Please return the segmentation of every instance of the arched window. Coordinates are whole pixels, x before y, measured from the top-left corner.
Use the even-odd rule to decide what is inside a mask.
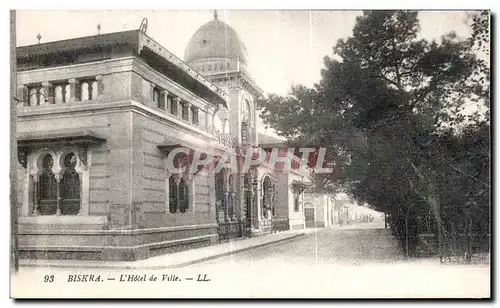
[[[77,159],[75,153],[70,153],[65,156],[64,161],[64,168],[63,177],[61,181],[61,214],[66,215],[77,215],[80,210],[80,192],[81,186],[80,181],[80,177],[75,168],[77,163]]]
[[[188,186],[184,179],[181,179],[179,185],[179,211],[180,213],[184,213],[186,212],[188,208],[189,196],[189,191]]]
[[[245,99],[242,103],[242,122],[247,123],[245,124],[250,124],[251,117],[250,116],[250,105],[249,101]]]
[[[89,100],[89,84],[86,82],[82,82],[81,87],[81,101],[85,101]]]
[[[216,201],[217,211],[224,211],[225,209],[225,195],[224,180],[224,176],[222,171],[215,174],[215,193]]]
[[[39,206],[38,210],[41,215],[52,215],[56,214],[57,208],[57,182],[54,174],[52,168],[54,164],[54,160],[50,154],[46,154],[42,160],[42,172],[39,179],[39,187],[40,193],[39,197],[40,199]]]
[[[230,192],[228,195],[227,217],[231,219],[234,215],[234,203],[233,196]]]
[[[63,103],[63,87],[61,85],[57,85],[54,90],[55,102],[57,104]]]
[[[178,188],[177,184],[172,176],[169,179],[169,211],[170,213],[174,213],[177,212],[178,198],[178,192],[177,188]]]
[[[274,213],[274,208],[272,202],[272,184],[270,179],[267,175],[263,182],[262,187],[263,194],[262,199],[262,210],[265,218],[269,218],[268,215],[268,210],[272,210]]]

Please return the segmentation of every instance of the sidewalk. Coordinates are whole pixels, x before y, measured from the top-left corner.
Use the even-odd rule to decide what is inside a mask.
[[[157,256],[142,260],[134,261],[100,261],[78,260],[56,260],[26,259],[20,260],[20,267],[46,267],[69,268],[122,269],[157,269],[178,268],[229,255],[251,249],[273,244],[284,241],[293,239],[315,231],[308,229],[280,232],[263,236],[233,241],[210,246]]]

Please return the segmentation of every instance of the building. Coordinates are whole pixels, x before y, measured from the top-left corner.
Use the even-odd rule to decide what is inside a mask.
[[[145,28],[19,47],[17,51],[18,174],[19,208],[19,247],[21,258],[49,258],[107,260],[135,260],[166,253],[213,244],[237,237],[264,235],[277,230],[303,228],[305,223],[302,207],[302,194],[307,173],[295,166],[293,170],[281,170],[265,162],[246,173],[239,173],[227,167],[216,173],[204,169],[178,174],[169,172],[167,157],[177,149],[184,148],[192,151],[174,157],[176,166],[190,167],[195,151],[210,149],[220,160],[225,154],[240,155],[249,149],[260,147],[270,154],[274,145],[260,143],[256,122],[256,101],[263,92],[248,73],[246,48],[236,32],[214,14],[214,18],[196,31],[187,46],[183,61],[146,34]]]
[[[364,206],[359,205],[354,201],[350,200],[346,195],[341,193],[334,196],[305,191],[303,196],[304,204],[304,212],[306,227],[308,228],[329,227],[337,225],[345,225],[353,223],[366,222],[370,222],[381,217],[381,213]]]
[[[304,214],[306,222],[306,227],[312,227],[316,228],[321,227],[329,227],[334,225],[336,220],[335,202],[334,198],[328,195],[324,194],[310,193],[306,192],[304,195]]]

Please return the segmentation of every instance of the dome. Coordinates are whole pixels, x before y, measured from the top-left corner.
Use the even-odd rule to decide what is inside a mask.
[[[200,27],[193,35],[189,41],[185,50],[184,61],[188,63],[198,60],[213,58],[221,58],[234,59],[238,58],[240,62],[247,64],[247,51],[245,46],[234,29],[225,23],[219,20],[216,11],[214,14],[214,19]]]

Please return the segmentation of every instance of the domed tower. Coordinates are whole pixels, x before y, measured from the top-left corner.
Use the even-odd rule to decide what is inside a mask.
[[[247,70],[248,56],[246,47],[235,30],[218,18],[217,11],[214,11],[214,19],[201,26],[193,35],[189,41],[185,50],[184,61],[202,75],[225,91],[229,96],[228,104],[229,122],[229,134],[236,140],[238,145],[257,144],[256,113],[256,102],[263,92],[254,82]]]

